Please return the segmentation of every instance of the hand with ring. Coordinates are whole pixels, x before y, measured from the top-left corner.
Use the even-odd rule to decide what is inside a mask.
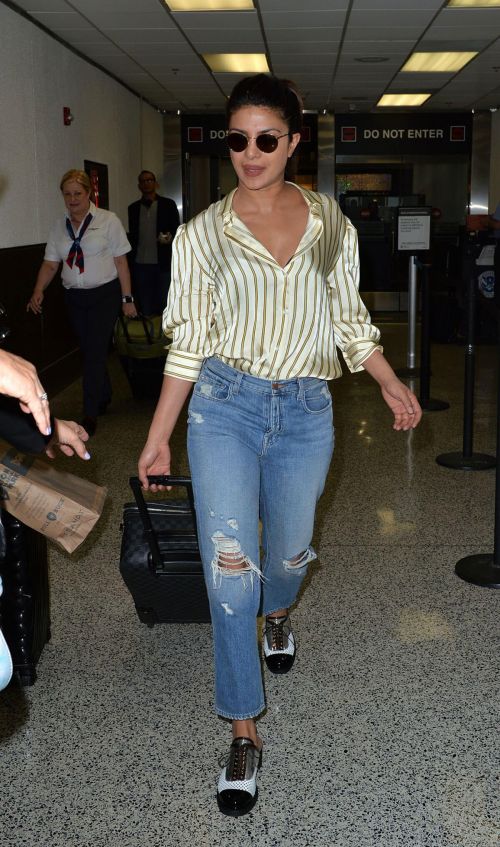
[[[50,412],[47,394],[40,381],[35,367],[29,362],[15,355],[4,350],[0,350],[0,393],[17,398],[23,411],[32,414],[39,430],[44,435],[51,434]]]

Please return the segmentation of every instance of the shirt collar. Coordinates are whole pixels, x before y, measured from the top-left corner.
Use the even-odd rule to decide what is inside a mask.
[[[252,234],[233,210],[232,203],[237,189],[235,187],[222,201],[221,213],[224,234],[230,239],[235,241],[243,248],[274,264],[279,265]],[[308,193],[294,183],[288,183],[300,192],[309,208],[309,217],[304,235],[294,255],[294,259],[309,249],[319,238],[323,231],[323,221],[320,203],[310,198]]]

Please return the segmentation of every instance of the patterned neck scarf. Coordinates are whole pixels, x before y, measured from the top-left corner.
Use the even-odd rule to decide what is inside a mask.
[[[92,219],[92,214],[89,212],[86,217],[80,230],[78,237],[75,236],[70,220],[66,217],[66,228],[69,236],[73,241],[66,260],[67,265],[71,268],[73,267],[73,263],[75,263],[79,270],[80,275],[84,270],[84,257],[80,242],[88,227]]]

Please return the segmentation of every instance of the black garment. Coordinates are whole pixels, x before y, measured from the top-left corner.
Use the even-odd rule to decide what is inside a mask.
[[[176,203],[171,199],[157,195],[157,236],[162,232],[170,232],[173,238],[180,223],[179,215]],[[132,268],[135,262],[139,238],[140,211],[142,200],[140,199],[129,205],[128,210],[129,231],[128,235],[132,250],[129,256]],[[158,244],[158,264],[161,272],[168,272],[170,279],[170,269],[172,252],[171,245]]]
[[[44,451],[50,440],[51,436],[43,436],[38,429],[32,415],[21,410],[17,399],[0,394],[0,437],[20,451],[28,453],[40,453]]]
[[[494,301],[498,309],[500,309],[500,239],[497,239],[495,247],[494,260],[495,283],[494,286]]]
[[[65,299],[71,321],[78,338],[83,360],[83,413],[85,417],[96,418],[100,408],[110,403],[112,390],[106,365],[110,342],[115,323],[121,311],[121,288],[118,278],[95,289],[65,289]]]

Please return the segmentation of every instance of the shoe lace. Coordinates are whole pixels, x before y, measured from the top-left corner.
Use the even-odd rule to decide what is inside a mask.
[[[222,755],[219,760],[219,766],[226,769],[227,779],[231,781],[244,781],[246,773],[247,755],[251,745],[246,744],[236,747],[231,747],[229,755]]]
[[[267,618],[267,625],[270,629],[270,640],[268,637],[268,642],[271,641],[271,649],[278,651],[286,649],[285,639],[288,635],[288,629],[285,633],[285,624],[288,618]]]

